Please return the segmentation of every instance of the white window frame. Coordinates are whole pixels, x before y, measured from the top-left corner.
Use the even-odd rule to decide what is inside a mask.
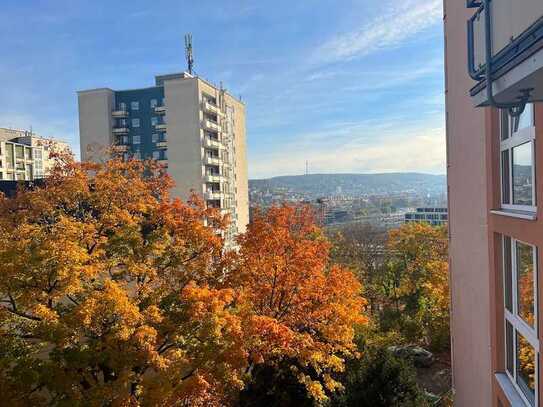
[[[131,104],[131,110],[139,110],[139,101],[132,101]]]
[[[530,104],[530,110],[532,117],[531,126],[514,131],[513,126],[513,121],[511,117],[507,117],[508,129],[503,129],[504,119],[500,119],[500,180],[501,208],[509,210],[518,210],[528,212],[537,212],[536,177],[536,165],[535,142],[536,135],[535,122],[535,109],[534,105]],[[532,173],[532,205],[522,205],[514,204],[513,173],[513,149],[527,143],[531,143]],[[508,151],[508,163],[509,167],[508,176],[508,180],[504,180],[503,155],[503,151]],[[504,182],[507,182],[507,187],[509,191],[509,203],[505,203],[503,194]],[[508,138],[502,140],[504,131],[507,131]],[[505,110],[501,110],[501,115],[508,114]]]
[[[153,126],[157,126],[159,123],[159,118],[155,116],[151,117],[151,125]]]
[[[139,135],[133,135],[132,138],[132,143],[133,145],[137,145],[141,144],[141,136]]]
[[[533,348],[535,352],[535,397],[534,406],[539,406],[539,355],[540,351],[538,335],[538,259],[538,251],[536,246],[508,236],[502,236],[502,249],[503,287],[504,327],[505,371],[511,382],[527,406],[532,406],[517,382],[517,332],[522,335]],[[533,253],[534,275],[534,327],[532,327],[526,322],[522,318],[518,313],[518,290],[517,249],[517,243],[532,247]],[[506,246],[505,241],[508,237],[511,242],[510,248],[511,274],[511,290],[512,312],[508,310],[505,303],[506,297],[505,287],[506,275],[506,267],[505,256]],[[507,349],[507,322],[510,323],[513,329],[512,349]],[[507,368],[507,354],[512,351],[513,360],[513,376]]]
[[[141,120],[138,118],[132,118],[131,121],[131,127],[134,128],[139,128],[141,125]]]
[[[160,160],[160,152],[159,150],[155,150],[152,152],[152,156],[154,160]]]
[[[152,136],[152,142],[155,143],[159,142],[160,138],[158,133],[153,133]]]

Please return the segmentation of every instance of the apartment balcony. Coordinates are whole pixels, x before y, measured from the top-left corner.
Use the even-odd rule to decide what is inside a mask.
[[[159,131],[166,131],[167,127],[166,123],[160,123],[156,125],[155,124],[154,128]]]
[[[209,131],[216,132],[216,133],[221,132],[221,127],[220,125],[209,120],[205,120],[204,119],[203,124],[204,129]]]
[[[162,149],[167,148],[167,142],[165,141],[160,141],[162,142],[158,142],[155,144],[156,148]]]
[[[223,114],[218,106],[215,105],[206,101],[205,100],[202,104],[203,110],[210,113],[218,115],[223,116]]]
[[[220,200],[224,198],[224,194],[222,192],[218,191],[206,191],[205,194],[205,199],[208,200]]]
[[[128,127],[116,127],[114,128],[113,129],[113,133],[116,134],[128,134],[129,130]]]
[[[154,112],[157,114],[165,114],[166,112],[166,106],[157,106],[154,108]]]
[[[129,150],[129,146],[125,144],[117,144],[113,146],[113,150],[116,152],[127,152]]]
[[[216,140],[213,139],[209,137],[205,137],[204,140],[204,146],[207,148],[215,149],[219,149],[223,148],[223,144],[220,141]]]
[[[476,10],[473,16],[468,22],[468,70],[470,75],[477,83],[470,92],[476,106],[485,106],[490,104],[491,100],[488,93],[486,81],[487,69],[487,58],[492,84],[492,95],[496,102],[502,104],[517,102],[522,95],[526,94],[526,90],[531,90],[528,101],[536,101],[543,100],[543,0],[525,0],[521,1],[505,0],[468,0],[467,6]]]
[[[221,165],[222,163],[221,159],[218,157],[211,157],[206,155],[204,158],[204,163],[208,165],[213,165],[218,166],[216,165]]]
[[[205,182],[208,183],[219,183],[223,181],[224,179],[224,177],[220,175],[215,175],[207,174],[205,177]]]
[[[112,117],[117,118],[126,118],[129,116],[129,112],[125,110],[114,110],[116,111],[112,111]]]

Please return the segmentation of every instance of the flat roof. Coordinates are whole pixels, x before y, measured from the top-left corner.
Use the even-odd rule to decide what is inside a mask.
[[[163,87],[163,84],[159,84],[159,81],[171,80],[180,79],[196,79],[202,81],[208,85],[218,90],[220,90],[216,85],[202,77],[196,75],[192,75],[186,72],[179,72],[177,73],[158,75],[155,76],[155,86],[150,86],[138,88],[126,89],[122,89],[114,90],[110,88],[99,88],[84,90],[77,91],[78,94],[90,93],[99,92],[121,92],[136,91],[156,88],[159,87]],[[240,98],[235,96],[224,88],[224,92],[241,104],[246,105]]]

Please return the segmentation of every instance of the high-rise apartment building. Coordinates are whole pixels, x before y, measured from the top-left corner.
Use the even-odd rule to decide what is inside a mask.
[[[49,156],[54,150],[61,151],[69,150],[68,144],[64,142],[56,140],[44,138],[28,131],[3,128],[0,128],[0,180],[29,181],[46,177],[54,165],[54,160]]]
[[[243,103],[224,90],[187,73],[156,76],[155,86],[139,89],[117,91],[103,88],[78,92],[81,154],[83,160],[102,160],[112,152],[107,147],[114,146],[113,150],[126,158],[155,159],[165,164],[168,172],[176,183],[172,194],[186,200],[193,191],[204,198],[208,206],[219,208],[225,213],[229,213],[232,223],[228,234],[232,236],[244,231],[249,220],[245,117],[245,107]]]
[[[455,405],[463,407],[482,406],[539,406],[543,401],[541,344],[543,331],[543,286],[541,276],[543,245],[543,137],[543,105],[538,103],[543,97],[543,0],[445,0],[446,90],[451,292],[453,384],[455,391]]]

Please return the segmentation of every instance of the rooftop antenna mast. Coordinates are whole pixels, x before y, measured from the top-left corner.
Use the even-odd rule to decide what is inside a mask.
[[[185,35],[184,40],[185,38],[185,54],[188,68],[188,72],[191,76],[193,73],[194,60],[193,56],[192,37],[190,33]]]

